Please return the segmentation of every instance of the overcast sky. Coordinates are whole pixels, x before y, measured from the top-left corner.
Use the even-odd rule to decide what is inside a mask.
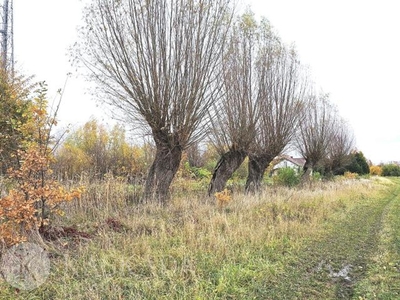
[[[400,1],[393,0],[246,0],[258,15],[267,17],[275,29],[286,43],[295,43],[302,62],[310,66],[314,81],[318,89],[330,94],[331,101],[338,105],[341,115],[348,120],[355,133],[358,149],[363,151],[367,158],[376,163],[400,160],[400,111],[399,76],[400,68],[400,19],[398,15],[400,8]],[[60,115],[61,122],[81,125],[92,117],[96,117],[101,120],[107,120],[102,109],[98,108],[85,89],[86,83],[76,77],[75,70],[70,67],[67,49],[76,39],[76,30],[81,20],[83,4],[81,0],[14,0],[14,33],[15,55],[18,69],[29,75],[35,74],[37,80],[45,80],[49,86],[49,99],[53,99],[58,89],[63,87],[68,71],[73,73],[66,88]]]

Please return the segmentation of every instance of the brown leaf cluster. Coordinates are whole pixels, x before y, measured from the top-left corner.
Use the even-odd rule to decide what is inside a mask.
[[[69,201],[80,197],[82,192],[81,188],[70,191],[66,191],[57,181],[51,178],[51,170],[49,167],[51,156],[48,151],[44,151],[38,146],[33,145],[25,152],[20,151],[21,163],[19,170],[10,169],[8,173],[9,178],[14,184],[13,188],[9,191],[7,196],[0,198],[0,230],[1,242],[8,246],[26,240],[26,233],[32,230],[37,230],[42,227],[48,225],[52,214],[63,214],[60,205],[62,202]]]

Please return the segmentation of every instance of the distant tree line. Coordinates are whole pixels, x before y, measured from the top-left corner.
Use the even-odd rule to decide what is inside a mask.
[[[341,164],[337,164],[332,167],[335,162],[330,159],[323,159],[320,163],[316,170],[325,177],[329,177],[337,175],[342,175],[347,172],[354,173],[361,175],[365,175],[370,174],[370,166],[362,151],[352,150],[349,154],[343,155]]]
[[[397,163],[391,163],[387,164],[383,164],[381,167],[381,175],[384,176],[400,176],[400,165]]]
[[[56,176],[61,180],[78,180],[83,179],[96,180],[103,179],[107,174],[119,177],[124,177],[134,183],[141,183],[145,178],[146,173],[155,155],[155,146],[150,143],[128,143],[124,128],[120,125],[116,125],[110,128],[94,119],[71,131],[55,153],[56,159],[52,166]],[[182,156],[179,175],[187,178],[198,179],[211,178],[220,159],[220,155],[217,148],[209,141],[208,144],[202,146],[195,144],[185,150]],[[375,174],[371,166],[371,172],[369,164],[361,151],[353,151],[344,157],[340,168],[332,166],[332,160],[324,158],[317,166],[314,171],[327,178],[337,175],[342,175],[347,172],[356,173],[360,175],[368,174],[377,175],[382,175],[382,168],[378,166],[372,166],[379,169],[379,173]],[[231,176],[238,176],[244,180],[248,176],[248,171],[242,163]],[[276,156],[267,169],[279,161],[280,156]]]
[[[116,125],[109,129],[104,125],[99,123],[94,119],[89,121],[81,127],[75,129],[68,135],[56,152],[56,158],[53,168],[59,178],[63,180],[77,180],[83,176],[90,179],[103,179],[106,174],[110,174],[116,176],[123,176],[140,180],[148,170],[148,166],[153,158],[153,148],[150,144],[136,145],[132,145],[128,143],[125,134],[125,129],[120,125]]]

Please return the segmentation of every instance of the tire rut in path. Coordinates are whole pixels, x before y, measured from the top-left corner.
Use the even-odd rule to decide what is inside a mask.
[[[327,294],[327,290],[334,299],[350,299],[353,295],[355,286],[365,275],[373,255],[377,250],[382,221],[387,211],[387,208],[400,191],[396,188],[396,193],[384,199],[371,199],[357,200],[357,204],[340,219],[328,221],[323,235],[318,238],[313,238],[306,243],[306,247],[299,251],[294,260],[286,270],[287,277],[291,277],[290,287],[287,282],[278,288],[278,294],[282,295],[282,299],[319,299]]]

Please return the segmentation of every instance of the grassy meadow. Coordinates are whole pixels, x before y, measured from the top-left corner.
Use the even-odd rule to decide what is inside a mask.
[[[216,198],[208,198],[198,182],[195,187],[175,180],[171,204],[165,207],[148,204],[135,205],[135,188],[118,179],[108,178],[105,182],[87,184],[83,199],[64,205],[65,216],[55,219],[53,228],[45,233],[48,242],[55,251],[51,252],[51,273],[46,282],[38,288],[29,292],[16,290],[0,278],[0,299],[352,299],[400,299],[400,180],[379,178],[367,179],[339,179],[328,182],[316,182],[308,188],[289,188],[269,186],[260,194],[252,196],[234,192],[227,205],[216,205]]]

